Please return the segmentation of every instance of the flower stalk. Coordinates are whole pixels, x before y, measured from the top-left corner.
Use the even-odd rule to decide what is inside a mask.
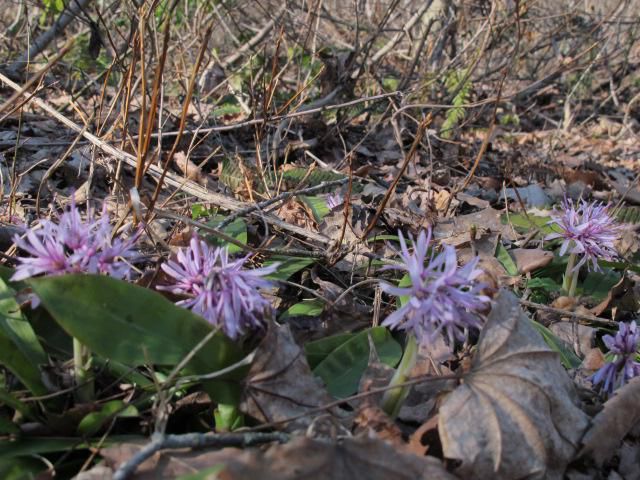
[[[389,384],[390,389],[385,392],[382,401],[382,408],[390,417],[395,418],[398,414],[402,405],[410,390],[410,386],[400,386],[408,380],[410,373],[415,366],[417,361],[418,345],[415,335],[409,334],[407,336],[405,348],[400,363]]]
[[[76,387],[76,396],[79,401],[83,403],[91,402],[94,398],[95,394],[95,388],[93,378],[90,371],[91,367],[91,353],[88,348],[81,343],[78,339],[73,338],[73,357],[74,375]]]

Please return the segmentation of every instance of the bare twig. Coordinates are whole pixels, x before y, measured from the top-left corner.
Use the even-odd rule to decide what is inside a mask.
[[[179,435],[158,436],[128,460],[119,466],[113,477],[114,480],[127,480],[143,462],[158,452],[165,449],[186,448],[197,448],[214,447],[218,448],[229,447],[248,447],[273,442],[286,443],[290,438],[289,434],[278,432],[269,433],[255,432],[246,432],[242,433],[228,433],[224,434],[208,433],[194,433]]]
[[[553,313],[560,315],[577,319],[610,327],[617,327],[617,322],[594,316],[593,315],[583,314],[567,310],[551,307],[546,305],[540,304],[525,300],[520,300],[520,302],[523,306]]]

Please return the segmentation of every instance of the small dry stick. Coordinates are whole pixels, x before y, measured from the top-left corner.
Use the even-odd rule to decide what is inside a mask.
[[[263,210],[271,205],[281,201],[285,201],[295,196],[308,194],[317,192],[330,187],[341,185],[348,182],[347,178],[339,180],[324,182],[312,187],[285,192],[265,201],[253,204],[241,210],[239,210],[229,215],[223,222],[218,225],[217,229],[222,230],[236,219],[257,210]]]
[[[366,239],[369,234],[376,224],[380,216],[384,210],[391,196],[394,192],[397,185],[404,174],[410,162],[415,155],[427,128],[430,124],[432,119],[431,113],[430,112],[419,125],[412,145],[404,160],[403,165],[388,189],[373,218],[363,233],[361,237],[362,240]]]
[[[520,300],[521,305],[539,310],[546,311],[560,315],[574,318],[578,320],[586,321],[610,327],[617,327],[617,322],[591,315],[574,312],[528,301],[526,300]]]
[[[159,451],[165,449],[214,447],[218,448],[229,447],[247,447],[274,442],[286,443],[290,438],[289,434],[278,432],[271,433],[255,432],[217,434],[213,433],[192,433],[188,434],[159,436],[155,438],[148,444],[120,466],[113,476],[113,480],[127,480],[143,462]]]

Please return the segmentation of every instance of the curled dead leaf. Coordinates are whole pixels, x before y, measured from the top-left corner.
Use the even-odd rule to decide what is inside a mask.
[[[560,363],[557,354],[548,347],[519,305],[518,299],[510,292],[502,289],[481,334],[471,370],[464,378],[464,382],[446,398],[440,410],[438,428],[445,457],[462,460],[462,464],[456,472],[464,478],[512,479],[516,478],[561,479],[568,463],[573,457],[583,432],[589,423],[587,417],[579,408],[574,386]]]

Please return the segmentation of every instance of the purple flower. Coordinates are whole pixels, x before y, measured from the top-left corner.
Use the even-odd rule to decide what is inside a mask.
[[[340,193],[336,192],[335,194],[329,194],[327,197],[326,201],[327,207],[331,210],[335,209],[342,205],[344,203],[344,199]]]
[[[205,318],[208,322],[221,328],[229,338],[234,339],[243,334],[248,330],[263,327],[264,317],[273,310],[269,301],[260,294],[259,289],[271,287],[273,283],[261,277],[276,271],[277,264],[262,268],[247,270],[242,269],[249,256],[233,260],[229,259],[227,248],[212,248],[195,234],[191,239],[189,247],[180,249],[175,260],[168,261],[161,266],[164,272],[175,280],[173,284],[157,288],[188,297],[176,304],[189,309]]]
[[[612,360],[608,362],[595,373],[592,377],[592,384],[597,385],[602,384],[602,391],[610,394],[616,389],[622,386],[632,378],[640,375],[640,363],[635,361],[638,348],[640,341],[640,332],[637,328],[636,322],[634,321],[628,325],[622,322],[619,323],[619,330],[615,336],[607,335],[603,336],[603,341],[613,356]]]
[[[383,291],[392,295],[409,297],[405,304],[385,319],[382,325],[412,331],[420,343],[430,343],[439,335],[443,335],[452,347],[455,340],[466,341],[469,329],[481,329],[482,322],[477,313],[488,305],[491,299],[481,292],[485,285],[475,281],[482,271],[476,268],[479,260],[477,257],[459,269],[455,248],[447,244],[437,256],[432,250],[427,266],[425,264],[431,239],[431,229],[427,233],[421,231],[416,242],[410,237],[414,247],[413,253],[409,253],[404,237],[399,233],[403,265],[386,267],[406,271],[411,281],[411,286],[403,288],[385,284],[381,286]]]
[[[544,240],[550,240],[562,237],[563,241],[559,252],[561,256],[567,253],[581,255],[580,259],[576,264],[573,271],[577,271],[586,262],[588,269],[601,270],[597,262],[598,258],[611,261],[618,256],[614,243],[618,236],[620,227],[616,223],[609,213],[609,206],[598,202],[589,203],[582,199],[579,206],[574,205],[573,201],[565,198],[563,202],[563,213],[552,212],[552,220],[547,224],[555,224],[561,229],[561,233],[553,233],[546,236]]]
[[[117,278],[128,278],[131,268],[125,261],[133,256],[132,248],[140,233],[140,230],[126,239],[112,237],[108,214],[105,207],[98,218],[91,209],[83,221],[73,199],[68,209],[58,216],[57,221],[42,218],[39,222],[40,228],[25,228],[24,238],[19,235],[14,236],[15,244],[31,256],[17,257],[18,265],[11,280],[17,281],[42,274],[49,275],[57,275],[71,273],[107,274]]]

